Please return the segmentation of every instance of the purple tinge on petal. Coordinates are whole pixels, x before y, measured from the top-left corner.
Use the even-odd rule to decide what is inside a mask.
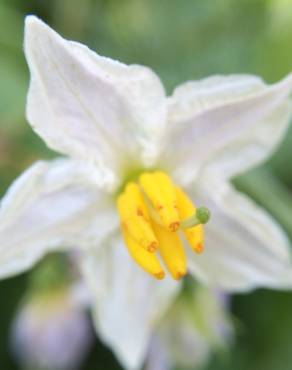
[[[154,335],[151,340],[145,367],[145,370],[170,370],[172,367],[169,357],[165,348],[164,347],[163,343],[159,339],[158,337]]]
[[[30,302],[23,306],[17,315],[13,324],[12,329],[11,344],[13,353],[18,361],[23,365],[34,368],[61,370],[74,370],[78,369],[82,362],[91,345],[93,337],[89,319],[86,314],[82,309],[75,307],[67,302],[57,304],[51,304],[47,300],[48,305]]]

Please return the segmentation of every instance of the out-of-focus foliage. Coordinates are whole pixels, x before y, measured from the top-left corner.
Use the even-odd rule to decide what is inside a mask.
[[[41,141],[32,131],[25,121],[25,96],[29,78],[22,50],[23,22],[25,14],[37,14],[65,37],[83,42],[100,53],[128,63],[137,63],[149,65],[161,76],[169,93],[176,84],[191,79],[196,79],[215,73],[255,73],[272,83],[292,70],[292,0],[89,0],[25,0],[0,0],[0,190],[1,194],[16,175],[36,159],[53,157],[54,153],[47,150]],[[292,358],[292,293],[283,293],[268,291],[259,291],[251,294],[236,297],[233,302],[233,313],[237,317],[238,341],[228,356],[213,358],[208,370],[287,370],[291,368]],[[292,237],[292,220],[287,205],[291,204],[292,180],[292,128],[278,151],[265,167],[235,181],[240,189],[248,192],[277,218]],[[0,282],[0,359],[1,369],[10,370],[17,368],[8,351],[9,326],[27,281],[22,277]],[[98,342],[83,368],[120,369],[109,351]]]

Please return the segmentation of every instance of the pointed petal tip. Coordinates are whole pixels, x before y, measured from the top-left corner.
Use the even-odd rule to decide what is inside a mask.
[[[41,19],[34,15],[29,15],[25,17],[25,28],[26,32],[36,27],[42,26],[46,25],[45,24]]]
[[[24,47],[26,55],[26,57],[28,57],[30,53],[27,52],[33,47],[33,46],[36,42],[36,36],[40,34],[40,31],[44,24],[39,18],[33,15],[29,15],[25,17],[24,40]]]
[[[44,41],[45,40],[40,40],[52,30],[48,25],[35,15],[29,15],[25,17],[25,22],[24,37],[25,49],[29,46],[30,48],[35,47],[37,43],[43,43]]]

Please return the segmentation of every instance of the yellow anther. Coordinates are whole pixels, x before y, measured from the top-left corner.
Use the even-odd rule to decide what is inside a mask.
[[[148,273],[158,279],[164,279],[165,274],[157,258],[154,253],[151,253],[142,248],[131,236],[123,227],[122,229],[123,237],[129,253],[136,263],[143,269]]]
[[[117,205],[120,217],[120,221],[123,237],[129,253],[138,265],[151,275],[158,279],[164,278],[165,274],[160,264],[160,260],[154,252],[158,250],[162,260],[168,270],[174,279],[179,280],[187,273],[186,258],[183,245],[178,234],[178,229],[183,232],[192,249],[197,253],[203,252],[203,225],[210,219],[210,212],[207,208],[203,206],[196,208],[190,199],[180,188],[173,184],[172,180],[164,173],[160,171],[155,171],[150,173],[143,173],[139,179],[139,184],[132,182],[127,184],[122,194],[118,196]]]
[[[132,204],[134,208],[139,215],[143,216],[146,221],[149,222],[150,220],[149,214],[145,203],[143,197],[141,190],[138,185],[138,184],[131,182],[129,183],[128,183],[125,189],[125,193]]]
[[[177,208],[177,203],[175,187],[170,178],[165,174],[159,171],[152,173],[145,173],[140,176],[139,180],[140,184],[155,210],[156,210],[159,216],[162,223],[169,231],[174,232],[179,228],[180,221],[179,214]]]
[[[186,258],[183,246],[181,242],[177,233],[170,232],[164,227],[160,225],[153,222],[153,228],[158,239],[159,243],[158,249],[163,260],[167,268],[171,274],[174,279],[178,280],[182,278],[186,273]]]
[[[203,225],[198,225],[193,227],[183,230],[185,236],[192,248],[196,253],[201,253],[204,247],[203,238]],[[182,221],[196,213],[196,209],[192,202],[184,192],[178,187],[176,187],[177,200],[178,210]]]
[[[148,212],[138,185],[134,183],[129,183],[126,188],[124,193],[119,196],[117,201],[117,205],[121,221],[121,223],[134,240],[149,252],[154,252],[158,246],[158,242],[156,237],[152,229]]]

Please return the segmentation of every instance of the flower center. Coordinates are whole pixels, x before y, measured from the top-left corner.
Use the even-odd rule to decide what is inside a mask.
[[[185,194],[183,190],[174,184],[168,175],[160,171],[142,173],[137,182],[128,182],[117,200],[117,205],[123,237],[129,253],[135,262],[148,273],[158,279],[164,279],[165,273],[158,258],[159,254],[167,269],[175,280],[179,280],[187,273],[186,257],[182,242],[179,236],[180,230],[187,240],[193,251],[200,254],[203,250],[203,224],[208,221],[210,213],[204,206],[196,209],[189,197]]]

